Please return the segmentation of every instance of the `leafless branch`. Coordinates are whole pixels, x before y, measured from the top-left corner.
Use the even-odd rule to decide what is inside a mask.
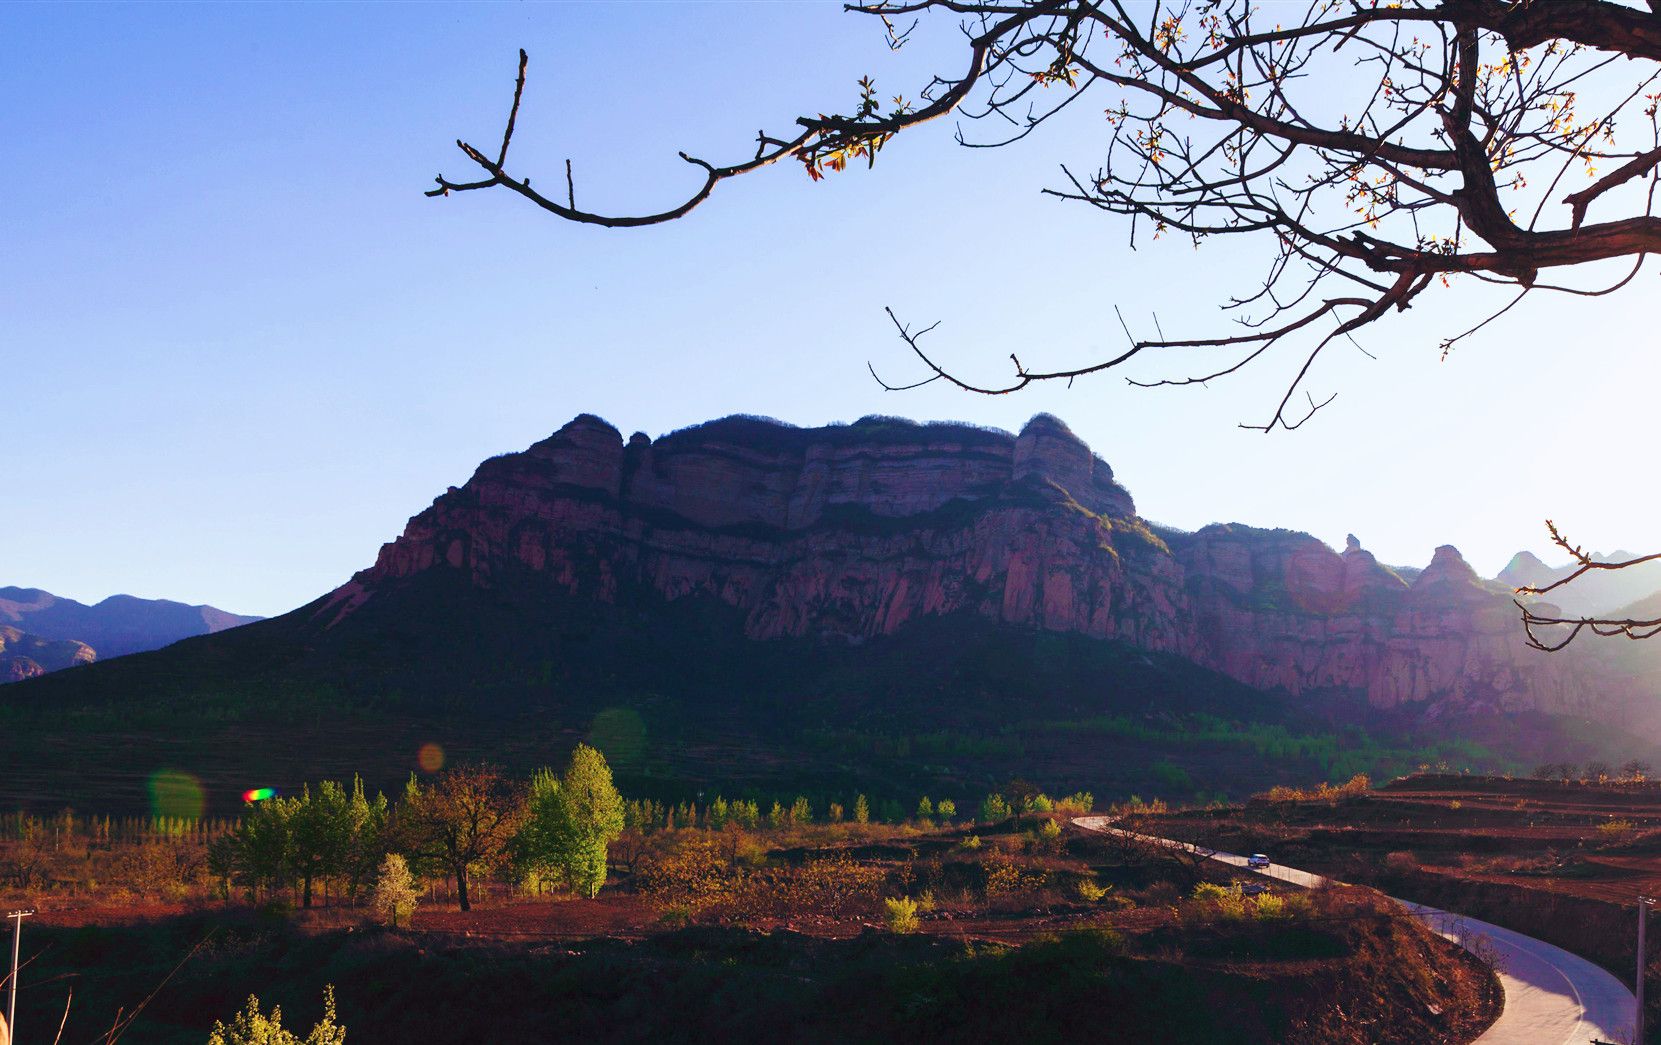
[[[1552,583],[1539,587],[1525,586],[1517,589],[1518,594],[1540,596],[1559,588],[1592,571],[1608,571],[1624,569],[1661,559],[1660,552],[1618,562],[1600,561],[1564,536],[1552,520],[1547,520],[1546,525],[1551,536],[1552,543],[1571,556],[1578,566],[1574,571]]]

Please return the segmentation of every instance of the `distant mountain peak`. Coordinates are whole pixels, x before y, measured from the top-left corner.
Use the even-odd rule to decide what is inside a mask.
[[[1537,571],[1543,571],[1549,569],[1543,561],[1531,551],[1523,550],[1516,553],[1510,560],[1502,572],[1502,577],[1507,573],[1524,570]]]
[[[1592,571],[1539,597],[1573,616],[1608,616],[1661,591],[1661,560],[1619,570]],[[1573,562],[1550,566],[1532,552],[1525,550],[1516,553],[1494,580],[1512,590],[1526,587],[1545,588],[1567,577],[1580,567]],[[1618,550],[1610,554],[1592,553],[1594,561],[1620,562],[1639,557],[1634,553]]]

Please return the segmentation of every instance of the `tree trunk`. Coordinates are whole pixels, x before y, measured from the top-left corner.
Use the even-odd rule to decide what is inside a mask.
[[[303,877],[302,906],[308,909],[312,907],[312,893],[313,882],[311,874],[308,874]]]
[[[468,873],[464,864],[456,869],[456,878],[458,905],[461,911],[467,911],[471,909],[468,891]]]

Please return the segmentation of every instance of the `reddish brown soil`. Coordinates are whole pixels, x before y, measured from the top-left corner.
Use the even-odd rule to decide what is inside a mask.
[[[65,903],[48,897],[33,904],[36,912],[32,925],[71,928],[92,926],[138,925],[176,917],[201,910],[201,904],[189,902],[174,903],[154,902],[111,904],[84,904]]]
[[[645,935],[655,927],[656,915],[637,895],[613,894],[590,901],[577,899],[522,903],[479,908],[464,913],[452,907],[419,909],[413,923],[415,931],[485,937],[539,937],[576,939],[606,937],[634,938]]]
[[[452,905],[428,905],[417,912],[410,930],[420,933],[487,940],[544,939],[572,941],[601,938],[641,939],[664,931],[667,926],[658,911],[637,894],[611,894],[592,901],[575,899],[478,906],[466,913]],[[1096,907],[1074,904],[1004,912],[946,907],[920,915],[919,933],[1017,944],[1043,934],[1088,928],[1110,928],[1135,934],[1174,923],[1175,919],[1170,907],[1150,907],[1108,912]],[[762,931],[787,930],[815,937],[846,939],[882,926],[867,918],[830,916],[806,913],[786,919],[746,919],[745,925]],[[359,908],[337,907],[298,913],[299,924],[319,930],[367,923],[368,913]],[[110,908],[91,908],[84,911],[61,912],[52,925],[110,924]],[[183,912],[158,905],[154,909],[122,910],[126,924]]]

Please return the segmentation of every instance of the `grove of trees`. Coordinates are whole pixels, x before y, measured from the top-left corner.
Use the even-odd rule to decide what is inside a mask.
[[[541,769],[527,787],[487,765],[459,765],[423,785],[413,775],[396,807],[380,794],[369,800],[359,779],[350,788],[326,781],[291,798],[276,797],[256,804],[235,828],[210,842],[208,861],[225,895],[238,882],[255,895],[298,883],[302,906],[312,907],[315,886],[337,885],[352,902],[371,886],[390,920],[406,919],[414,904],[410,874],[439,873],[453,880],[460,909],[472,908],[471,882],[478,873],[508,870],[519,881],[534,875],[552,875],[586,896],[596,895],[607,874],[607,848],[622,832],[624,803],[602,753],[580,743],[563,778]]]

